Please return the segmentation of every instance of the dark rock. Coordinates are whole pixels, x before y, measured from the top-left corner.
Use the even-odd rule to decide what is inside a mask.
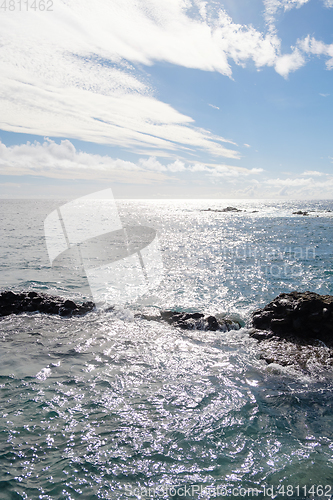
[[[262,309],[254,312],[252,316],[252,323],[255,328],[261,330],[269,330],[279,337],[284,338],[292,339],[297,342],[318,339],[325,343],[328,346],[333,346],[333,296],[327,295],[323,296],[310,292],[303,293],[294,291],[290,293],[282,293]]]
[[[77,307],[77,306],[74,302],[70,300],[66,300],[64,303],[64,307],[70,310],[76,309]]]
[[[238,330],[241,326],[238,322],[230,319],[219,319],[212,315],[206,316],[201,313],[189,313],[174,311],[161,311],[159,315],[152,316],[141,314],[137,315],[146,320],[165,321],[171,325],[178,327],[185,330],[222,331]]]
[[[210,208],[206,209],[201,210],[203,211],[218,212],[222,213],[227,212],[242,212],[242,210],[234,207],[227,207],[223,209],[212,209]]]
[[[84,314],[91,311],[95,308],[95,306],[94,302],[90,301],[85,301],[80,307],[80,311]]]
[[[215,331],[219,330],[220,328],[220,326],[217,320],[214,316],[210,316],[206,318],[207,323],[208,327],[208,330]]]
[[[298,215],[308,216],[309,215],[307,211],[303,211],[299,210],[300,211],[293,212],[293,214]]]
[[[224,209],[220,211],[225,212],[240,212],[243,211],[239,209],[234,207],[227,207]]]
[[[260,358],[277,370],[281,367],[292,367],[293,370],[311,373],[315,370],[332,369],[333,365],[333,296],[328,295],[324,296],[309,292],[302,293],[294,291],[290,293],[282,293],[262,309],[253,313],[252,321],[255,328],[250,332],[250,336],[258,340],[258,353]]]
[[[27,292],[15,293],[11,291],[5,291],[0,294],[0,316],[7,316],[11,314],[19,314],[25,312],[37,312],[49,314],[58,314],[62,316],[82,315],[92,310],[96,305],[92,302],[86,302],[81,305],[70,300],[33,291]]]
[[[261,341],[270,339],[274,337],[274,334],[271,332],[263,330],[255,330],[255,329],[249,333],[250,337],[254,338],[257,340]]]

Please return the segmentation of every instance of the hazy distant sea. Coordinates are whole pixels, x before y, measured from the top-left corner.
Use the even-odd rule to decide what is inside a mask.
[[[258,488],[258,498],[268,498],[267,492],[282,498],[329,498],[333,493],[333,422],[332,375],[314,362],[304,370],[267,365],[258,355],[257,341],[248,337],[247,328],[251,312],[283,292],[294,290],[333,294],[333,201],[197,200],[123,200],[117,202],[123,224],[150,226],[158,231],[165,272],[164,279],[155,291],[132,304],[106,312],[98,310],[83,317],[63,318],[37,314],[24,314],[0,319],[1,360],[0,499],[69,499],[180,498],[252,497],[250,488]],[[50,268],[44,238],[43,221],[63,200],[1,200],[0,289],[37,290],[82,301],[91,298],[86,278],[79,268],[60,265]],[[169,325],[135,317],[136,312],[155,312],[158,308],[234,316],[245,326],[239,330],[227,332],[183,331]],[[243,211],[235,213],[213,212],[231,205]],[[308,211],[308,216],[292,214],[299,210]]]

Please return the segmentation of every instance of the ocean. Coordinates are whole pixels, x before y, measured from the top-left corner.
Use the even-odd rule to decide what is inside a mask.
[[[108,309],[101,307],[81,317],[65,317],[28,313],[0,318],[1,361],[0,500],[29,499],[68,500],[73,499],[180,498],[330,498],[333,494],[333,370],[324,366],[314,356],[306,366],[268,364],[260,358],[257,341],[249,336],[251,313],[283,292],[308,290],[322,294],[333,294],[333,201],[221,200],[117,200],[119,216],[124,225],[153,228],[157,232],[164,269],[163,279],[155,288],[133,302]],[[64,260],[51,267],[44,238],[44,219],[65,200],[1,200],[0,290],[34,290],[64,297],[80,302],[91,299],[89,285],[81,267]],[[142,314],[153,316],[160,310],[188,311],[223,316],[239,321],[241,329],[228,331],[182,330],[169,324],[143,318]],[[228,206],[242,210],[222,212]]]

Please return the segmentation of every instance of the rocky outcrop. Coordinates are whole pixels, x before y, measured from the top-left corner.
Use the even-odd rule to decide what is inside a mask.
[[[223,331],[238,330],[241,326],[238,322],[228,318],[218,318],[212,315],[206,316],[201,313],[191,313],[172,311],[161,311],[159,315],[155,316],[143,315],[139,315],[144,319],[149,320],[162,321],[185,330],[193,330],[216,331]]]
[[[15,293],[11,291],[5,291],[0,294],[0,316],[7,316],[11,314],[19,314],[25,312],[37,312],[51,314],[56,314],[62,316],[75,316],[82,315],[92,310],[96,305],[92,302],[86,302],[82,304],[77,304],[71,300],[67,300],[57,296],[51,296],[46,294],[33,291],[27,292]]]
[[[242,210],[235,207],[229,207],[229,206],[223,209],[213,209],[209,208],[207,209],[203,209],[202,211],[219,212],[242,212]]]
[[[252,316],[253,328],[249,335],[259,341],[258,349],[260,357],[270,364],[274,363],[281,366],[292,366],[311,373],[316,365],[327,368],[332,368],[333,364],[333,296],[327,295],[322,296],[311,292],[298,292],[294,291],[290,293],[282,293],[262,309],[255,311]]]
[[[282,293],[262,309],[255,311],[252,317],[253,326],[257,329],[262,330],[267,330],[280,337],[289,338],[294,337],[306,341],[313,339],[318,339],[324,342],[325,344],[333,347],[333,296],[327,295],[322,296],[311,292],[298,292],[294,291],[290,293]]]
[[[294,215],[300,215],[307,216],[310,214],[306,211],[302,211],[301,210],[293,212]]]

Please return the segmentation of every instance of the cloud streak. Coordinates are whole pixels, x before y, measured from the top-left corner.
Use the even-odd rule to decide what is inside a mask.
[[[147,158],[140,157],[136,163],[117,158],[78,151],[69,140],[61,140],[59,145],[54,140],[47,139],[42,143],[38,142],[22,144],[9,147],[0,142],[0,175],[9,175],[13,176],[26,175],[40,176],[63,179],[96,179],[135,184],[142,184],[173,179],[176,174],[190,174],[201,172],[214,176],[231,177],[244,177],[261,173],[261,169],[248,169],[218,164],[186,163],[178,159],[174,161],[162,163],[154,155]]]
[[[15,183],[15,177],[19,179],[24,175],[26,183],[28,177],[37,177],[47,179],[70,180],[81,181],[89,181],[95,184],[115,183],[134,186],[136,190],[143,188],[151,189],[163,185],[171,197],[176,187],[190,192],[199,186],[208,193],[213,189],[218,189],[219,193],[229,198],[257,197],[262,198],[286,197],[301,198],[332,198],[333,186],[333,176],[323,172],[306,170],[297,176],[269,177],[269,173],[259,168],[246,169],[225,164],[182,161],[178,159],[162,161],[155,156],[141,157],[136,162],[78,151],[69,140],[63,140],[58,143],[46,138],[43,142],[28,143],[12,146],[7,146],[0,142],[0,175],[10,176],[10,183],[2,183],[4,188],[17,190],[17,195],[26,195],[24,184]]]
[[[194,120],[156,97],[142,66],[150,66],[160,61],[184,67],[213,72],[232,77],[231,62],[242,66],[252,60],[257,68],[272,67],[285,78],[305,64],[305,55],[325,55],[330,57],[326,68],[332,69],[333,46],[308,37],[298,43],[289,54],[281,54],[281,41],[274,30],[263,33],[250,26],[235,23],[222,7],[212,1],[171,0],[165,3],[158,0],[101,0],[93,4],[87,0],[58,1],[53,12],[23,11],[14,16],[9,13],[0,17],[1,42],[0,47],[1,72],[0,79],[0,127],[7,131],[57,137],[68,137],[96,143],[113,145],[139,153],[144,151],[153,156],[180,157],[208,155],[233,159],[241,157],[233,142],[196,126]],[[302,6],[309,0],[264,0],[266,16],[273,18],[278,10]],[[326,6],[330,6],[330,0],[326,0]]]

